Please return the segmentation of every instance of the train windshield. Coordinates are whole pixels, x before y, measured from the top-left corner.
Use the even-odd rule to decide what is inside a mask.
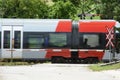
[[[99,33],[95,34],[91,34],[83,33],[84,34],[80,34],[79,41],[80,44],[79,45],[80,48],[85,49],[101,49],[105,48],[105,42],[106,42],[105,38],[105,34],[97,34]]]

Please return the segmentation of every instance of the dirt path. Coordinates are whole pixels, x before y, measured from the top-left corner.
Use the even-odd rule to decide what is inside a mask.
[[[1,74],[0,76],[0,80],[3,80]]]
[[[15,66],[7,67],[9,66],[0,67],[0,75],[2,76],[2,80],[120,80],[119,73],[120,75],[120,70],[117,76],[113,75],[112,70],[111,73],[107,72],[108,71],[98,72],[94,72],[90,71],[87,67],[89,65],[81,64],[36,64],[38,65],[28,66]]]

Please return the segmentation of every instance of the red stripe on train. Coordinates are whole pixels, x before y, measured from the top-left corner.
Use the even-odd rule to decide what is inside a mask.
[[[79,23],[79,32],[97,32],[104,33],[108,32],[106,29],[106,27],[110,28],[114,27],[116,22],[114,21],[107,21],[109,22],[105,21],[90,21],[86,22],[85,20],[85,22],[81,21]]]
[[[79,58],[85,59],[83,58],[95,57],[99,59],[100,60],[102,60],[104,53],[104,51],[98,52],[100,51],[91,51],[87,50],[89,51],[79,51]]]
[[[72,22],[70,21],[59,21],[58,26],[57,24],[56,32],[72,32]]]
[[[69,49],[47,49],[46,52],[47,50],[46,58],[51,59],[51,58],[57,56],[55,57],[59,57],[70,58],[71,56],[71,54],[69,53],[71,53]]]

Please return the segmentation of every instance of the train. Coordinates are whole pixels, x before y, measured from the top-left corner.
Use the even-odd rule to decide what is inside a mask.
[[[70,62],[74,63],[78,62],[91,63],[95,63],[101,61],[108,61],[114,59],[112,58],[119,60],[120,58],[119,49],[118,47],[116,51],[116,42],[117,44],[116,37],[118,40],[119,36],[118,33],[116,36],[115,27],[119,26],[119,22],[118,22],[114,20],[84,20],[74,21],[70,19],[2,19],[4,18],[0,19],[0,59],[11,59],[30,60],[49,60],[53,63],[66,63]]]

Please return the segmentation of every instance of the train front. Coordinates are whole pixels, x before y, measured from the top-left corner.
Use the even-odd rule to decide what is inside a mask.
[[[104,61],[110,61],[117,56],[118,58],[118,55],[116,55],[115,48],[116,48],[115,44],[116,46],[115,38],[116,40],[115,36],[116,38],[115,30],[115,26],[118,26],[118,22],[117,22],[113,20],[97,20],[99,21],[93,20],[89,21],[83,20],[85,21],[79,21],[79,32],[80,38],[79,36],[80,46],[79,57],[83,59],[87,62],[96,62],[97,60],[99,61],[103,60]]]

